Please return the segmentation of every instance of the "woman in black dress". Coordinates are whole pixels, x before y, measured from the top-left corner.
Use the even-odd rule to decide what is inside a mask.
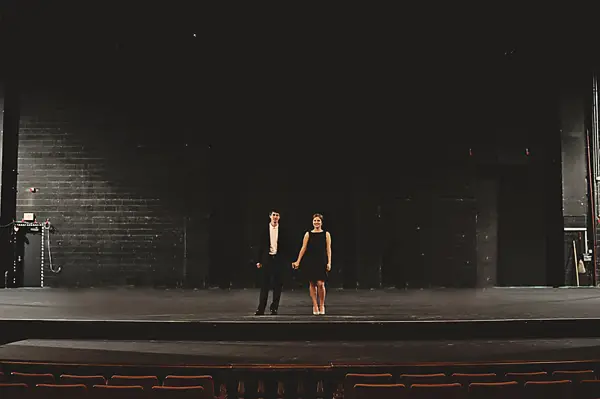
[[[325,281],[327,277],[327,272],[331,271],[331,237],[329,232],[322,230],[322,225],[323,217],[318,213],[313,216],[313,230],[305,233],[302,246],[297,261],[292,263],[293,268],[298,269],[302,260],[303,272],[309,282],[309,290],[313,305],[313,315],[325,314],[325,298],[326,294]]]

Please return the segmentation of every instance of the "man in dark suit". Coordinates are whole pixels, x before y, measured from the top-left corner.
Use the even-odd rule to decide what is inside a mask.
[[[273,316],[277,314],[280,301],[283,284],[283,278],[284,272],[288,266],[287,258],[288,250],[287,235],[285,229],[281,228],[279,223],[280,215],[277,210],[271,210],[269,215],[270,219],[270,223],[261,229],[260,240],[258,248],[257,261],[256,267],[262,272],[260,297],[256,315],[263,315],[267,304],[269,290],[273,288],[273,296],[270,311]]]

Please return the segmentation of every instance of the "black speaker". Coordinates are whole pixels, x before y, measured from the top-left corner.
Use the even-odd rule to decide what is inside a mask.
[[[14,265],[13,270],[9,270],[7,277],[7,287],[42,287],[44,240],[43,240],[45,231],[42,224],[34,222],[15,222],[14,241],[15,248]]]

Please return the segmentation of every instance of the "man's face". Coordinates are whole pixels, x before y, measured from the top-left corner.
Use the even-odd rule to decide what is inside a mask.
[[[272,212],[270,215],[271,223],[274,225],[278,225],[278,224],[280,217],[279,213],[275,212]]]

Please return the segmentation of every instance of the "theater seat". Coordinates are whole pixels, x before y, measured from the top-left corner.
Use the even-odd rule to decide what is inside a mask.
[[[153,396],[157,398],[171,398],[175,399],[179,398],[202,399],[213,399],[213,397],[207,394],[202,386],[185,386],[181,387],[161,386],[155,386],[152,388]]]
[[[553,379],[558,380],[570,380],[574,383],[578,383],[583,380],[595,380],[596,378],[595,374],[593,370],[557,370],[552,373]]]
[[[572,383],[568,380],[559,380],[555,381],[530,381],[525,383],[524,388],[524,396],[531,399],[571,399],[572,393]]]
[[[91,388],[95,385],[102,385],[106,384],[106,379],[101,375],[91,375],[87,376],[85,375],[81,375],[61,374],[58,381],[62,384],[72,385],[75,384],[84,384],[87,388]]]
[[[113,385],[136,386],[141,386],[147,390],[151,390],[153,386],[157,386],[161,385],[157,377],[155,376],[136,376],[116,375],[112,375],[108,381],[108,385]]]
[[[522,384],[528,381],[541,381],[548,380],[549,376],[547,372],[543,371],[538,371],[536,372],[510,372],[506,373],[505,377],[507,381],[516,381]]]
[[[203,386],[205,393],[211,397],[215,396],[214,395],[214,384],[212,376],[208,375],[194,376],[187,376],[169,375],[164,378],[162,385],[168,387]]]
[[[450,383],[448,384],[414,384],[410,386],[410,397],[416,399],[464,399],[465,395],[465,391],[460,383]]]
[[[354,395],[355,399],[398,399],[407,397],[408,390],[405,385],[401,384],[356,384],[354,387]]]
[[[10,382],[17,382],[24,383],[31,387],[33,387],[38,384],[55,384],[55,379],[53,374],[47,373],[32,373],[12,372],[11,375]]]
[[[450,378],[451,382],[457,382],[462,384],[463,386],[468,387],[470,383],[479,382],[497,382],[498,377],[496,373],[453,373]]]
[[[600,380],[583,380],[573,387],[576,393],[576,397],[582,399],[595,399],[600,398]]]
[[[517,381],[509,381],[507,382],[494,382],[488,383],[482,382],[470,383],[468,386],[468,395],[469,399],[497,399],[516,398],[520,398],[524,388]]]
[[[148,397],[142,386],[111,385],[95,385],[90,392],[92,399],[140,399]]]
[[[5,399],[19,399],[28,398],[28,391],[29,389],[26,383],[0,383],[0,398]]]
[[[404,374],[400,375],[398,382],[403,384],[408,387],[414,384],[444,384],[449,383],[448,377],[443,373],[430,373],[428,374]]]
[[[344,382],[344,399],[354,399],[354,386],[357,384],[388,384],[393,383],[392,379],[392,375],[388,373],[378,374],[367,374],[349,373],[345,375]]]
[[[87,387],[82,384],[72,384],[68,385],[64,384],[38,384],[35,388],[35,396],[39,398],[50,399],[80,399],[86,396],[87,392]]]

